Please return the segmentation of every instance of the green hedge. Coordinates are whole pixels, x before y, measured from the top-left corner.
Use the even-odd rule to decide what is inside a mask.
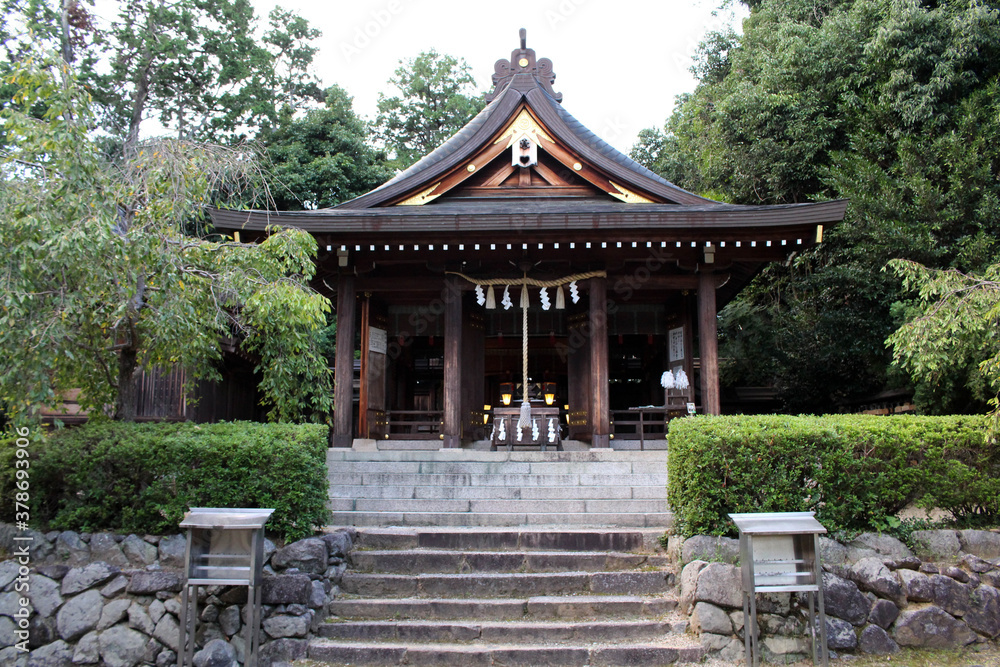
[[[1000,519],[1000,446],[985,443],[983,418],[964,416],[941,417],[837,415],[820,417],[796,416],[744,416],[700,417],[672,420],[669,427],[668,496],[675,518],[675,532],[685,535],[702,534],[733,535],[736,530],[726,514],[737,512],[816,511],[818,519],[831,531],[883,530],[897,523],[893,516],[910,503],[947,510],[966,525]]]
[[[266,527],[289,540],[301,538],[327,522],[328,485],[326,471],[327,427],[320,425],[264,424],[244,422],[211,424],[176,423],[138,424],[103,422],[58,431],[44,438],[32,432],[30,485],[33,524],[45,529],[100,530],[158,534],[176,532],[179,521],[190,506],[269,507],[276,509]],[[11,497],[14,473],[13,438],[0,442],[0,491]],[[13,503],[4,503],[5,520],[12,520]]]

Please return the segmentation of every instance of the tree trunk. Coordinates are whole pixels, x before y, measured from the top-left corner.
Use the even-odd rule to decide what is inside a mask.
[[[121,349],[119,353],[118,382],[118,388],[114,418],[118,421],[129,422],[135,421],[137,410],[137,387],[136,378],[138,367],[137,359],[138,353],[136,347],[130,345]]]

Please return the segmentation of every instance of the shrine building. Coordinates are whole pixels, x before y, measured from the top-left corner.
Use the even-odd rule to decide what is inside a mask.
[[[601,447],[662,433],[667,419],[689,412],[720,414],[716,313],[768,262],[783,261],[822,240],[823,229],[843,219],[847,201],[745,207],[720,203],[679,188],[611,147],[569,114],[554,88],[553,63],[527,47],[523,30],[519,49],[496,64],[486,108],[441,146],[376,190],[332,208],[297,212],[213,211],[213,223],[221,231],[259,240],[272,225],[295,227],[311,232],[320,247],[314,287],[335,301],[337,320],[333,446],[348,447],[356,440],[439,440],[446,449],[488,439],[495,446],[558,445],[567,439]],[[361,350],[359,383],[353,377],[357,350]]]

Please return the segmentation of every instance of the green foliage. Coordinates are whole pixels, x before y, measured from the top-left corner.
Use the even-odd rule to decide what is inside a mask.
[[[922,387],[937,387],[944,383],[964,380],[969,384],[968,389],[984,400],[988,395],[994,408],[989,436],[994,442],[1000,434],[1000,264],[989,266],[983,276],[968,275],[956,270],[939,270],[929,269],[913,262],[894,260],[888,266],[903,279],[904,288],[917,291],[918,298],[906,323],[888,338],[887,343],[892,347],[894,358],[911,376],[923,378]]]
[[[985,441],[983,417],[770,416],[742,417],[699,417],[671,421],[669,431],[668,498],[675,517],[675,533],[731,535],[735,529],[727,514],[745,512],[816,511],[818,520],[830,531],[885,530],[900,522],[894,515],[912,502],[927,508],[941,507],[967,526],[1000,519],[1000,445]]]
[[[223,507],[266,507],[276,509],[266,527],[290,541],[304,537],[327,522],[327,483],[325,461],[328,428],[320,425],[259,424],[242,422],[199,425],[188,423],[132,424],[104,422],[58,431],[44,438],[36,437],[30,446],[32,518],[41,529],[161,534],[175,532],[184,513],[192,506]],[[13,474],[11,438],[0,442],[0,489],[9,491]],[[3,521],[12,519],[13,503],[5,503]]]
[[[298,15],[278,8],[271,11],[266,27],[261,28],[252,4],[246,0],[185,0],[170,3],[140,2],[120,3],[120,12],[105,31],[98,29],[85,2],[56,3],[51,0],[5,0],[1,11],[8,27],[1,32],[9,59],[0,69],[10,68],[40,48],[57,49],[94,97],[103,127],[118,148],[138,141],[142,122],[152,119],[182,139],[229,141],[255,134],[259,128],[275,121],[281,107],[321,99],[319,86],[309,69],[317,49],[311,42],[321,34]]]
[[[380,93],[376,126],[379,137],[393,157],[392,166],[404,169],[437,147],[466,124],[469,120],[485,107],[485,101],[475,91],[475,80],[468,65],[464,60],[441,54],[433,50],[420,53],[417,57],[401,63],[388,83],[399,91],[399,95],[390,97]]]
[[[369,127],[353,111],[351,98],[340,86],[332,86],[326,92],[325,108],[309,110],[302,117],[296,117],[288,107],[282,113],[275,128],[263,131],[259,138],[270,162],[270,177],[276,182],[270,193],[276,210],[298,210],[330,207],[370,191],[389,179],[393,173],[384,165],[385,155],[368,146]]]
[[[744,204],[776,204],[834,198],[851,199],[844,222],[826,231],[823,245],[766,268],[722,315],[720,356],[734,362],[722,372],[732,384],[765,383],[776,387],[788,411],[827,412],[908,380],[894,368],[884,342],[911,306],[897,276],[881,270],[890,259],[903,258],[934,267],[979,272],[997,261],[995,240],[1000,234],[1000,13],[995,2],[891,0],[763,0],[753,3],[741,38],[725,33],[708,35],[699,52],[694,70],[702,80],[693,94],[682,96],[663,130],[644,131],[632,156],[679,185],[722,201]],[[947,387],[919,376],[911,378],[921,410],[975,412],[985,408],[973,364]]]
[[[5,110],[2,120],[11,147],[0,156],[0,244],[5,250],[0,278],[0,343],[6,351],[0,358],[0,402],[14,421],[30,420],[67,390],[80,388],[81,407],[99,412],[113,405],[116,418],[128,420],[135,416],[134,380],[136,369],[180,365],[190,370],[190,379],[213,376],[222,337],[243,338],[260,351],[264,398],[274,406],[270,417],[283,420],[316,418],[329,410],[330,371],[315,350],[315,335],[325,324],[330,302],[307,286],[315,270],[316,241],[301,230],[276,230],[261,244],[241,244],[222,239],[187,236],[186,225],[208,205],[231,202],[259,181],[255,151],[170,140],[143,142],[111,162],[91,136],[94,120],[89,95],[80,87],[63,61],[25,57],[10,80],[17,85],[16,108]],[[42,102],[46,110],[40,119],[27,112]]]

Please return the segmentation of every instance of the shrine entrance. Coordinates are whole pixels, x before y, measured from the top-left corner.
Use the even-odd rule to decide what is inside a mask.
[[[243,233],[248,241],[262,241],[275,224],[309,230],[319,247],[314,287],[335,300],[337,319],[333,446],[350,448],[355,440],[428,439],[452,449],[485,438],[491,410],[500,402],[501,384],[510,384],[511,406],[544,401],[545,383],[555,384],[553,402],[568,438],[603,448],[628,435],[627,422],[636,421],[640,439],[648,417],[657,419],[661,430],[668,410],[720,414],[716,313],[770,261],[786,261],[823,240],[823,228],[843,220],[847,201],[751,206],[723,204],[678,187],[616,150],[588,130],[563,107],[551,61],[527,47],[524,31],[509,59],[497,60],[486,107],[449,140],[382,186],[332,209],[288,212],[212,210],[212,221],[221,233]],[[361,372],[357,413],[353,411],[353,366],[360,351]],[[602,89],[624,98],[638,93],[618,90],[602,81]]]

